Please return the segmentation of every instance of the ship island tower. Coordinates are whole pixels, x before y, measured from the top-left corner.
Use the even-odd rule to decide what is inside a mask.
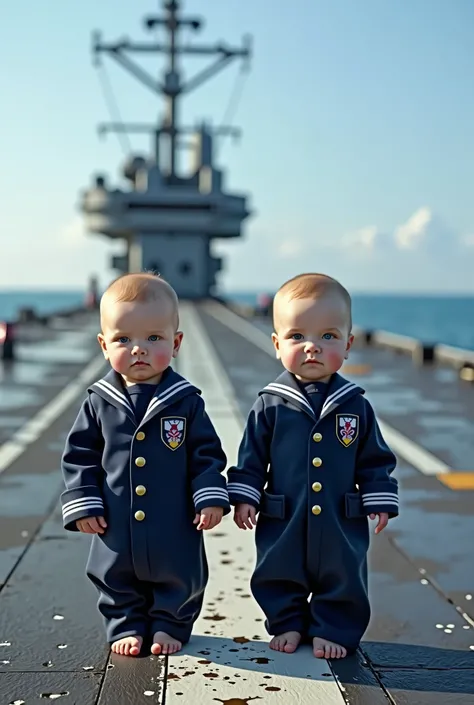
[[[147,30],[163,30],[166,42],[132,42],[126,38],[114,43],[103,43],[100,33],[94,33],[93,50],[96,63],[100,62],[102,54],[107,54],[157,95],[164,97],[164,113],[157,125],[110,123],[99,126],[101,132],[151,132],[154,138],[154,153],[147,158],[132,154],[127,158],[123,171],[125,182],[121,188],[109,187],[103,174],[95,177],[94,185],[83,193],[81,207],[89,233],[122,239],[125,245],[123,255],[112,257],[111,267],[121,272],[155,271],[168,280],[181,298],[196,299],[211,296],[215,292],[216,276],[222,267],[222,260],[212,255],[211,240],[221,238],[239,238],[242,234],[242,223],[250,214],[245,195],[232,194],[224,190],[224,172],[216,168],[213,155],[213,143],[216,136],[236,134],[235,128],[223,125],[216,129],[204,123],[195,128],[179,125],[180,99],[198,87],[237,57],[243,60],[245,70],[251,55],[250,38],[245,38],[241,49],[234,49],[222,43],[212,46],[180,43],[180,30],[185,27],[197,32],[202,26],[201,19],[182,17],[178,0],[165,0],[163,4],[163,15],[144,18]],[[131,53],[160,53],[166,56],[166,67],[161,81],[157,80],[130,58]],[[184,55],[216,57],[213,63],[187,80],[181,79],[179,59]],[[186,177],[177,174],[177,150],[183,147],[183,138],[185,148],[191,148],[191,162]]]

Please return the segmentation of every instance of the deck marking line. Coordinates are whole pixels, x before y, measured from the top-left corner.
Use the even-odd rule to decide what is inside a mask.
[[[419,471],[428,476],[434,476],[451,473],[451,467],[433,454],[416,443],[383,421],[378,418],[379,423],[382,433],[394,452]],[[251,323],[239,316],[230,309],[216,302],[212,302],[205,305],[205,310],[217,320],[272,357],[275,357],[275,350],[269,337]]]
[[[453,490],[474,490],[474,471],[468,471],[464,472],[452,472],[438,476],[438,478],[444,485]]]
[[[28,446],[39,438],[42,434],[68,407],[91,382],[95,381],[107,363],[102,354],[88,363],[75,379],[68,384],[30,420],[14,434],[10,439],[0,446],[0,475],[8,467],[25,451]]]
[[[249,532],[242,532],[233,523],[232,516],[228,516],[218,528],[204,536],[210,568],[210,580],[206,590],[205,604],[190,641],[182,651],[169,659],[165,698],[167,705],[181,705],[185,702],[200,705],[210,705],[213,696],[225,703],[254,701],[273,703],[297,702],[301,705],[308,705],[319,702],[329,705],[344,705],[345,700],[326,660],[314,658],[309,646],[302,647],[297,658],[269,650],[269,638],[263,625],[263,614],[250,596],[249,580],[255,561],[254,536]],[[235,462],[245,422],[240,412],[234,387],[196,308],[191,302],[182,302],[180,306],[180,321],[185,334],[177,361],[177,370],[201,390],[210,416],[220,437],[230,465]],[[210,676],[215,676],[214,686],[219,692],[210,693]],[[194,679],[183,677],[183,672],[196,674]],[[219,615],[219,622],[211,623],[213,615]]]

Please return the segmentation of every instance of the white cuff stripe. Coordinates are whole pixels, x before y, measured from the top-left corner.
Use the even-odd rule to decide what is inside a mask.
[[[97,501],[90,501],[84,503],[84,504],[63,512],[63,519],[67,518],[78,513],[83,513],[93,509],[97,509],[102,511],[104,508],[103,504]]]
[[[201,503],[201,502],[210,498],[218,499],[228,501],[228,494],[226,490],[215,489],[211,489],[207,490],[203,490],[196,492],[193,496],[193,500],[195,504]]]
[[[259,503],[261,496],[261,492],[251,486],[247,485],[243,483],[229,483],[228,486],[229,493],[240,494],[250,497],[254,499]]]
[[[73,500],[71,500],[65,503],[62,508],[64,512],[64,510],[69,510],[75,506],[83,504],[84,502],[95,501],[99,502],[99,503],[103,504],[101,497],[91,496],[87,496]]]
[[[362,499],[365,500],[366,498],[375,499],[388,499],[392,500],[393,499],[398,500],[398,495],[395,493],[364,493],[366,494],[362,494]]]
[[[365,505],[384,504],[392,504],[398,506],[399,506],[399,501],[394,499],[371,499],[367,500],[363,500],[363,504]]]

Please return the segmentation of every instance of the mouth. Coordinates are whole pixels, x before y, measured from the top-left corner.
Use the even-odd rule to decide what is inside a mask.
[[[312,364],[316,365],[320,365],[324,364],[322,362],[315,359],[308,359],[302,364],[308,364],[312,365]]]
[[[148,366],[148,363],[141,361],[135,361],[137,362],[133,363],[132,367],[144,367]]]

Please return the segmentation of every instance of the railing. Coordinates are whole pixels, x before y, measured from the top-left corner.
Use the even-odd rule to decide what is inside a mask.
[[[354,325],[353,331],[356,342],[365,346],[389,350],[399,354],[410,355],[414,363],[418,365],[433,365],[438,364],[453,367],[458,373],[460,378],[465,381],[474,382],[474,351],[437,343],[427,343],[411,337],[382,330],[363,329]],[[271,308],[262,312],[258,307],[227,302],[223,302],[243,317],[251,317],[255,315],[268,319],[271,314]]]
[[[397,353],[410,355],[414,363],[421,365],[436,364],[448,365],[455,368],[462,380],[474,382],[474,351],[441,344],[428,344],[411,337],[379,330],[371,331],[355,327],[353,332],[357,341],[372,347],[389,349]]]

